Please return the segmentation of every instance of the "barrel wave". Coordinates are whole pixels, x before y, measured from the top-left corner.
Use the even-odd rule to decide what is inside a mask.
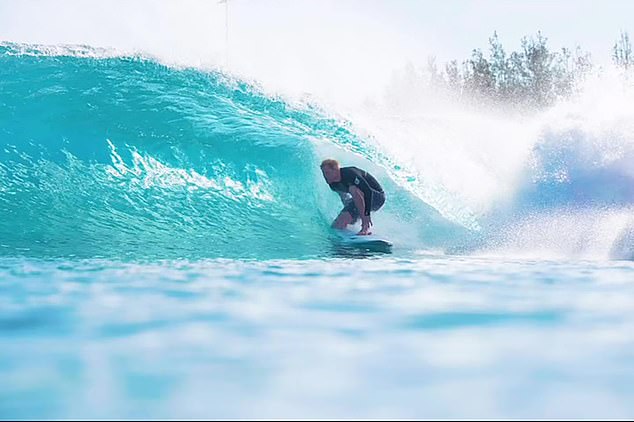
[[[51,51],[41,47],[7,44],[0,47],[0,144],[0,221],[1,254],[42,257],[167,258],[298,258],[327,255],[333,250],[328,224],[339,206],[320,176],[318,164],[324,153],[321,148],[362,163],[373,167],[386,181],[391,197],[385,220],[416,226],[417,238],[424,238],[427,246],[439,246],[469,230],[422,202],[396,182],[408,174],[352,132],[349,124],[310,106],[294,106],[278,98],[264,95],[252,86],[214,72],[169,67],[147,58],[110,56],[89,48],[68,48]]]
[[[268,94],[257,86],[216,71],[173,67],[143,56],[124,56],[88,47],[48,47],[5,43],[0,48],[0,253],[5,256],[102,258],[115,259],[196,259],[203,258],[278,259],[311,258],[341,254],[329,227],[341,205],[323,181],[318,164],[326,156],[368,169],[383,182],[388,198],[385,208],[374,217],[378,233],[389,237],[397,246],[395,250],[558,257],[633,259],[632,241],[634,186],[631,114],[614,95],[602,93],[604,104],[594,98],[561,104],[544,114],[514,118],[460,112],[454,109],[417,113],[413,108],[393,122],[388,112],[373,117],[376,127],[355,123],[317,106]],[[595,110],[610,108],[609,119]]]

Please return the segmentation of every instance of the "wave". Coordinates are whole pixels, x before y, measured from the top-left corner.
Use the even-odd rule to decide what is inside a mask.
[[[298,105],[260,92],[256,87],[214,71],[170,67],[140,56],[124,57],[86,47],[54,48],[8,44],[0,45],[0,144],[0,253],[7,255],[142,258],[187,258],[216,257],[265,259],[320,256],[333,250],[328,227],[339,205],[322,180],[318,165],[327,153],[347,162],[362,165],[382,176],[391,197],[382,218],[384,227],[415,226],[403,235],[403,242],[442,248],[452,239],[469,231],[462,222],[450,217],[452,207],[434,208],[414,196],[421,183],[353,130],[349,123],[308,104]]]
[[[401,250],[431,250],[453,253],[631,259],[634,200],[634,130],[629,97],[589,90],[587,97],[564,103],[538,115],[507,117],[437,106],[432,112],[409,105],[398,113],[350,114],[346,119],[315,104],[269,95],[258,87],[217,71],[167,66],[154,59],[77,46],[39,46],[4,43],[0,47],[0,254],[45,257],[170,258],[303,258],[337,254],[328,226],[341,206],[322,180],[318,165],[323,158],[334,157],[346,164],[362,166],[378,176],[389,194],[385,209],[375,215],[376,231],[390,237]]]

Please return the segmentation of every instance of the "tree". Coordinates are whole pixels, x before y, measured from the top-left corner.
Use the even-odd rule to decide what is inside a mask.
[[[491,70],[494,80],[496,99],[501,100],[507,99],[510,95],[511,71],[504,49],[498,38],[497,32],[494,32],[493,36],[489,38]]]
[[[445,67],[446,83],[450,90],[460,95],[462,90],[462,76],[459,69],[457,60],[453,60],[446,64]]]
[[[441,93],[457,100],[469,103],[474,100],[477,106],[486,105],[506,108],[511,105],[522,111],[527,107],[538,109],[550,106],[556,101],[574,94],[581,87],[580,83],[592,69],[591,57],[578,46],[574,52],[564,47],[558,51],[549,50],[547,40],[539,31],[536,36],[522,38],[520,50],[507,53],[499,39],[496,31],[489,39],[489,50],[484,53],[479,49],[474,49],[470,58],[460,63],[454,60],[440,68],[433,57],[428,60],[426,71],[415,75],[425,88],[421,93]],[[631,67],[633,63],[629,39],[625,32],[615,47],[615,59],[624,66]]]
[[[469,92],[486,97],[491,97],[495,90],[495,83],[493,73],[491,69],[491,65],[487,59],[479,49],[477,49],[472,51],[472,57],[466,63],[466,71],[464,85]]]
[[[552,84],[553,80],[551,68],[553,62],[554,56],[547,48],[547,38],[543,37],[539,31],[536,38],[530,38],[524,37],[522,40],[522,52],[524,56],[525,64],[529,79],[528,85],[533,94],[533,99],[536,106],[542,106],[549,105],[553,100]]]
[[[634,58],[632,54],[632,47],[630,42],[628,32],[622,31],[619,38],[615,44],[613,48],[613,60],[616,65],[622,68],[627,72],[634,64]]]

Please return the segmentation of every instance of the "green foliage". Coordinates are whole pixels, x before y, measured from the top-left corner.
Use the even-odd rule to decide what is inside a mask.
[[[612,54],[613,61],[616,65],[626,71],[628,71],[634,67],[634,57],[632,54],[632,47],[630,42],[628,32],[621,32],[620,37],[615,44],[613,48],[613,56]]]
[[[566,48],[554,51],[549,48],[547,39],[540,31],[534,36],[523,37],[517,51],[506,51],[495,31],[489,39],[488,50],[474,49],[469,58],[461,62],[454,60],[439,66],[434,58],[430,58],[425,69],[417,69],[410,63],[399,82],[395,80],[395,97],[401,96],[397,101],[402,102],[402,98],[416,96],[419,100],[433,102],[438,100],[439,93],[451,101],[456,101],[477,107],[484,106],[524,111],[528,109],[539,110],[550,106],[560,100],[574,95],[580,91],[586,78],[595,69],[590,53],[584,51],[578,46],[573,50]],[[626,72],[634,70],[634,56],[628,34],[623,31],[613,47],[612,56],[615,65]]]
[[[537,108],[543,108],[551,105],[559,99],[567,97],[577,92],[580,84],[593,67],[590,54],[582,51],[578,46],[574,52],[565,48],[558,51],[550,51],[547,38],[539,32],[534,37],[524,37],[518,50],[507,53],[495,31],[489,40],[489,50],[485,52],[479,49],[473,50],[470,58],[460,63],[454,59],[439,70],[434,58],[429,60],[427,70],[429,89],[434,91],[443,90],[449,97],[477,105],[485,105],[506,107],[511,106]],[[631,53],[622,53],[620,48],[618,57],[627,57],[631,62]]]
[[[549,106],[560,98],[569,96],[574,93],[580,81],[592,68],[590,55],[577,48],[574,54],[569,50],[552,51],[548,48],[547,39],[539,31],[535,37],[523,37],[520,49],[507,54],[496,33],[489,39],[489,50],[487,54],[478,49],[473,50],[471,57],[464,62],[460,71],[455,61],[446,66],[443,80],[445,84],[453,89],[457,88],[472,99],[501,105],[514,104],[539,108]]]

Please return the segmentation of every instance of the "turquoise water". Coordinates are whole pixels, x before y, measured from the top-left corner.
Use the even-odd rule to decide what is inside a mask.
[[[0,52],[0,418],[297,417],[526,417],[634,417],[634,265],[631,260],[585,259],[570,255],[537,260],[513,258],[507,247],[515,219],[528,214],[533,225],[558,225],[553,215],[594,217],[628,211],[634,202],[629,179],[612,168],[585,168],[576,144],[536,150],[534,184],[523,186],[513,203],[489,215],[479,215],[441,186],[432,186],[346,122],[313,105],[295,104],[263,93],[257,87],[214,72],[169,67],[141,57],[109,56],[89,48],[55,48],[2,44]],[[342,248],[328,228],[340,205],[322,180],[317,163],[330,154],[373,171],[385,185],[389,202],[375,218],[377,234],[389,233],[395,249],[389,254]],[[604,248],[631,259],[632,249],[627,231]],[[572,249],[586,251],[598,238],[579,235]],[[541,250],[552,245],[537,242],[527,247]],[[554,177],[567,169],[567,183]]]
[[[634,265],[630,263],[563,263],[423,256],[407,259],[401,258],[308,260],[159,262],[148,264],[119,263],[111,261],[46,261],[8,257],[0,260],[2,318],[0,322],[0,415],[13,418],[224,417],[377,417],[448,418],[487,417],[631,418],[634,414]]]

